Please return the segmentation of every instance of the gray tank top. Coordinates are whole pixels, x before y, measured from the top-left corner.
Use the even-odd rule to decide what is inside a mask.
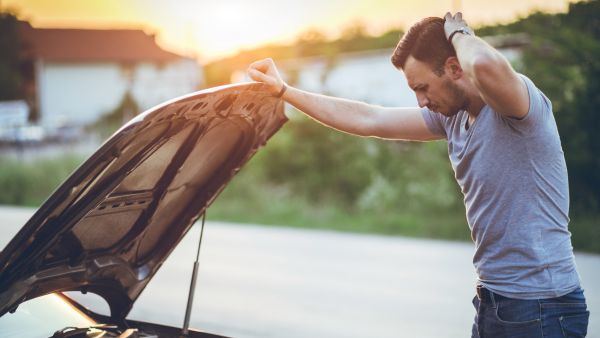
[[[580,281],[575,264],[568,226],[569,196],[567,170],[558,132],[550,101],[527,77],[520,75],[528,87],[530,102],[529,113],[521,120],[504,117],[486,105],[481,111],[472,126],[465,128],[469,116],[465,110],[450,118],[423,108],[422,114],[428,127],[433,133],[445,136],[448,144],[448,153],[455,176],[464,196],[467,219],[476,248],[473,261],[478,277],[478,283],[497,293],[510,298],[525,299],[550,298],[564,295],[579,287]]]

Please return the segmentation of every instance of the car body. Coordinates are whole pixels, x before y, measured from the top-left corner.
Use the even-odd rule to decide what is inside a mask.
[[[127,321],[126,317],[139,295],[175,247],[231,179],[251,157],[287,121],[283,111],[283,101],[271,96],[259,82],[219,87],[194,93],[162,104],[141,114],[126,124],[112,136],[55,191],[0,253],[0,316],[3,321],[24,302],[41,296],[68,291],[92,292],[103,298],[110,308],[110,316],[102,316],[86,309],[67,296],[56,295],[94,322],[115,325],[122,331],[129,326],[146,327],[159,336],[171,336],[178,330],[153,324]]]

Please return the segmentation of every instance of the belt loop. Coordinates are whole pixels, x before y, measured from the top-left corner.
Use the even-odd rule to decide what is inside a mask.
[[[491,299],[493,308],[497,308],[497,305],[495,297],[495,293],[488,289],[487,290]]]
[[[497,305],[496,294],[490,290],[481,285],[477,285],[477,297],[482,301],[487,302],[485,301],[491,302],[492,307],[496,309]]]

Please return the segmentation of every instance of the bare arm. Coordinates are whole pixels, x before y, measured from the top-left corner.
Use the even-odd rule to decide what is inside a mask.
[[[510,117],[523,118],[527,115],[529,106],[529,97],[526,85],[502,54],[481,39],[473,35],[457,33],[453,37],[451,42],[455,48],[460,65],[467,76],[478,89],[484,101],[500,114]],[[469,29],[466,22],[462,20],[462,13],[457,13],[454,17],[448,12],[445,17],[446,21],[444,29],[447,38],[456,30],[463,27]]]
[[[249,68],[248,73],[252,79],[269,85],[274,94],[278,93],[284,85],[288,87],[282,98],[312,118],[329,127],[355,135],[383,138],[421,141],[439,139],[440,136],[432,134],[426,125],[419,108],[386,108],[361,102],[328,96],[307,92],[284,84],[276,69],[274,62],[270,58],[253,63]]]

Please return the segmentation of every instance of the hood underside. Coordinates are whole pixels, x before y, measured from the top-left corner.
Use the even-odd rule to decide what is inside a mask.
[[[61,185],[39,209],[0,254],[0,316],[15,309],[23,301],[53,292],[77,290],[96,293],[108,302],[113,319],[123,320],[139,295],[166,258],[233,176],[251,157],[286,121],[283,111],[283,102],[267,93],[262,84],[252,83],[221,87],[199,92],[162,104],[140,115],[125,125],[109,139]]]

